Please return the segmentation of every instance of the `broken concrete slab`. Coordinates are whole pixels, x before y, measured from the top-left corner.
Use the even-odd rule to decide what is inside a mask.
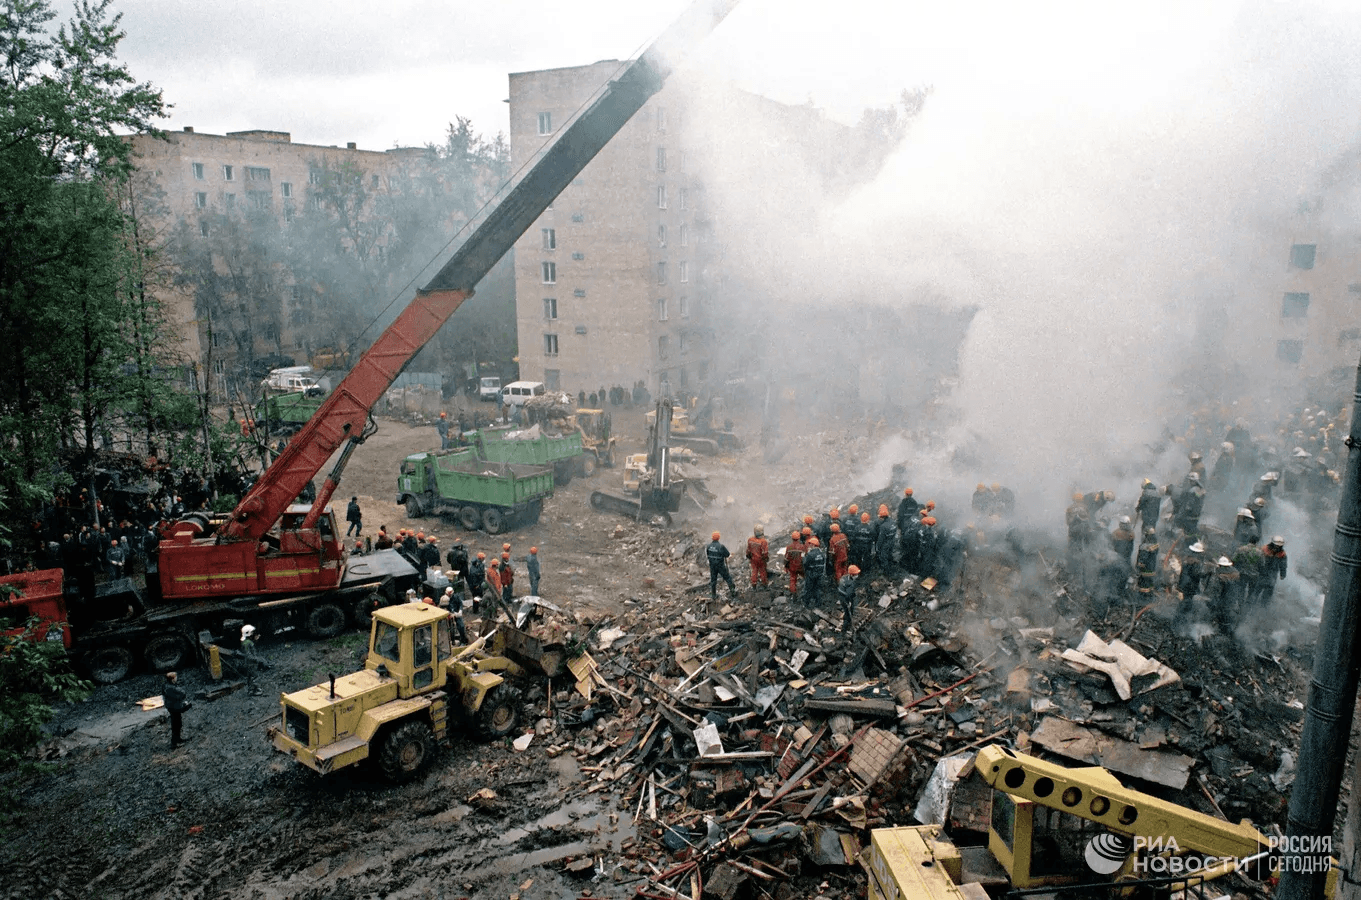
[[[1054,716],[1047,716],[1029,739],[1032,743],[1072,760],[1098,765],[1118,773],[1177,789],[1186,787],[1195,760],[1182,754],[1164,750],[1141,749],[1138,744],[1119,739]]]

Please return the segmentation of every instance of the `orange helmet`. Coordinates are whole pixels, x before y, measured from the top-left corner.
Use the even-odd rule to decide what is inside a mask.
[[[532,546],[529,551],[531,555],[537,555],[537,548],[536,546]]]
[[[805,525],[812,525],[814,520],[812,515],[805,515],[802,520]]]
[[[829,516],[834,519],[839,518],[840,512],[838,508],[834,507],[829,510]]]
[[[933,526],[937,524],[936,518],[928,516],[922,521],[928,526]]]
[[[801,536],[801,532],[797,530],[791,533],[791,540],[798,540]]]
[[[422,532],[417,532],[416,537],[419,540],[424,540],[426,535]]]
[[[492,568],[499,568],[501,560],[497,558],[493,558],[489,565]]]
[[[904,495],[909,497],[913,495],[913,490],[910,486],[904,489]]]
[[[509,561],[510,557],[510,554],[504,551],[501,555],[502,560]]]
[[[870,520],[870,514],[867,512],[860,514],[860,519],[862,523],[868,523]]]
[[[720,532],[714,531],[711,536],[711,540],[716,541],[720,540],[721,536]]]
[[[431,544],[438,543],[438,535],[431,535],[428,539]]]
[[[356,541],[354,548],[357,551],[362,550],[363,546],[362,542]]]
[[[936,505],[933,500],[928,500],[925,506],[926,509],[930,510],[934,510]]]
[[[918,512],[919,517],[923,519],[929,516],[929,510],[925,507],[921,507]]]
[[[858,504],[850,504],[848,511],[851,515],[857,514],[859,510]]]
[[[981,492],[985,491],[986,487],[983,483],[978,483],[976,486],[976,492]]]
[[[889,514],[889,510],[887,504],[880,504],[878,511],[879,516],[886,516]]]
[[[439,417],[440,418],[442,419],[447,418],[447,413],[445,412],[440,412]]]
[[[503,551],[509,551],[511,548],[511,544],[507,542],[508,543],[503,543],[502,548]]]
[[[812,536],[812,529],[808,527],[804,527],[800,533],[805,537]]]
[[[856,575],[860,574],[860,570],[858,566],[854,565],[850,565],[847,570],[850,575]]]
[[[476,554],[476,558],[480,560],[485,559],[485,555],[486,556],[484,552],[479,552]]]
[[[808,539],[808,544],[815,547],[820,546],[820,540],[815,536]]]
[[[838,523],[833,523],[830,528],[831,532],[836,533],[840,533],[840,527]]]

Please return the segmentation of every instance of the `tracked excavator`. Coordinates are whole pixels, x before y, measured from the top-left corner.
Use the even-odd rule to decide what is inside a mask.
[[[671,427],[674,408],[671,399],[662,398],[657,401],[655,409],[649,416],[649,448],[645,460],[630,463],[625,472],[626,479],[631,479],[637,486],[636,496],[624,496],[597,490],[592,493],[590,503],[596,510],[616,512],[659,527],[669,526],[686,496],[688,482],[674,471],[671,443]]]

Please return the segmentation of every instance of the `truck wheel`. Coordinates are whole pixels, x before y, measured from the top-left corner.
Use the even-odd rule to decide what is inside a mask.
[[[424,517],[425,513],[424,505],[418,496],[414,495],[409,495],[405,502],[406,513],[409,518],[418,519]]]
[[[384,740],[379,757],[379,766],[384,777],[395,783],[406,782],[416,775],[434,755],[434,743],[432,730],[426,722],[414,720],[402,724],[389,733]]]
[[[476,507],[470,506],[464,506],[459,511],[459,519],[460,523],[465,530],[472,531],[477,531],[481,524],[481,516],[480,512]]]
[[[475,727],[483,739],[489,740],[504,737],[514,730],[518,723],[522,693],[505,682],[493,688],[486,696],[476,714]]]
[[[151,637],[145,646],[143,654],[147,666],[152,672],[163,673],[180,668],[188,658],[189,649],[184,638],[177,634],[159,634]]]
[[[554,481],[557,486],[564,486],[570,483],[572,479],[572,471],[573,465],[571,461],[561,461],[554,464]]]
[[[306,631],[313,638],[322,639],[334,637],[341,633],[344,629],[346,622],[345,614],[337,605],[330,603],[321,603],[311,608],[307,614],[306,623]]]
[[[597,463],[595,457],[590,454],[583,454],[580,458],[580,473],[582,477],[590,478],[596,473]]]
[[[485,531],[489,534],[494,535],[499,534],[506,529],[506,516],[500,508],[490,507],[483,511],[482,518],[482,523]]]
[[[134,660],[133,655],[127,647],[113,645],[100,648],[90,653],[86,660],[86,666],[93,681],[98,684],[108,685],[116,683],[126,677],[131,670]]]

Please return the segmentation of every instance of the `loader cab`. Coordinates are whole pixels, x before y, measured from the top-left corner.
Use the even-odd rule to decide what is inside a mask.
[[[403,699],[445,687],[446,663],[451,656],[451,644],[448,612],[430,604],[410,603],[380,609],[374,613],[365,668],[395,679],[398,686],[398,698]]]

